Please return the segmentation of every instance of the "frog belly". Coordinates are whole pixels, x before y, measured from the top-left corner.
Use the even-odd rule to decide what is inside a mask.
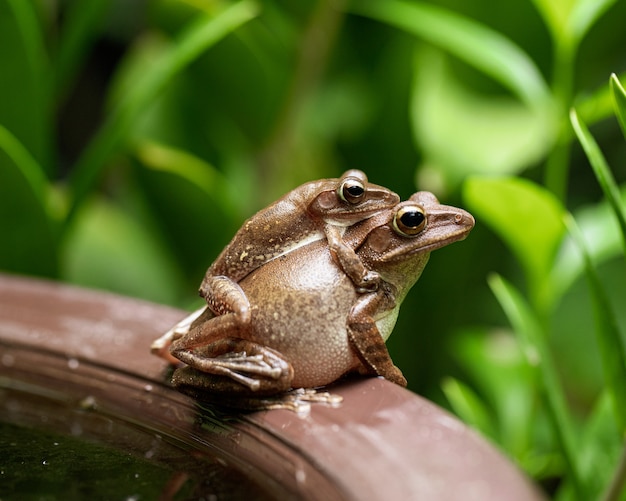
[[[319,245],[313,253],[310,247],[303,255],[304,264],[292,254],[288,259],[278,259],[266,264],[240,283],[250,302],[252,311],[252,328],[244,337],[278,351],[294,368],[293,387],[313,387],[326,385],[358,367],[360,363],[350,346],[346,327],[348,315],[357,297],[352,282],[334,263],[326,246]]]

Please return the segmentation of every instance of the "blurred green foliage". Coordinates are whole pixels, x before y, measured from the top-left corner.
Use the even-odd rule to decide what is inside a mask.
[[[404,0],[233,1],[203,0],[88,1],[0,0],[0,268],[10,272],[43,276],[191,308],[202,274],[246,217],[300,183],[358,167],[405,198],[418,188],[433,191],[445,202],[466,207],[477,217],[477,226],[467,241],[438,251],[403,307],[389,350],[414,389],[446,405],[495,441],[558,499],[618,499],[625,472],[616,468],[623,446],[626,418],[624,348],[626,287],[624,201],[626,143],[620,129],[626,122],[626,97],[623,90],[626,3],[609,0],[414,1]]]

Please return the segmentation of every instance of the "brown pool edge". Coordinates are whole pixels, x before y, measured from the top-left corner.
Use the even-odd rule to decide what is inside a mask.
[[[0,274],[0,377],[15,384],[31,384],[35,388],[57,388],[59,397],[79,411],[139,420],[137,424],[192,448],[194,453],[215,454],[256,481],[277,498],[320,499],[495,499],[524,500],[541,499],[541,494],[529,480],[493,446],[453,416],[423,398],[380,378],[362,378],[345,381],[332,389],[345,399],[339,409],[315,404],[306,418],[284,409],[245,414],[212,416],[190,399],[168,386],[166,363],[149,354],[150,342],[185,315],[183,311],[131,298],[36,279]]]

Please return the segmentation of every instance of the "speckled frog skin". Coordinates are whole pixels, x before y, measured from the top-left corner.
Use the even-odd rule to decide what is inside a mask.
[[[385,188],[368,182],[366,175],[358,170],[348,170],[340,178],[324,179],[303,184],[248,219],[207,271],[200,287],[200,293],[214,314],[220,315],[226,312],[235,312],[240,303],[232,303],[231,289],[237,289],[237,283],[268,262],[295,251],[302,247],[315,242],[328,246],[336,261],[359,290],[375,290],[378,285],[378,275],[362,266],[353,266],[357,260],[353,248],[345,244],[342,237],[347,228],[397,204],[399,200],[398,195]],[[190,317],[156,340],[151,347],[153,353],[174,362],[169,355],[169,347],[174,336],[188,329]],[[240,322],[246,321],[247,317],[242,311],[239,317]]]
[[[245,221],[241,228],[209,268],[201,285],[201,295],[206,298],[209,294],[212,277],[225,276],[237,282],[267,262],[314,241],[325,240],[331,247],[345,244],[340,239],[345,229],[372,216],[378,212],[395,206],[399,201],[398,195],[383,187],[368,182],[366,175],[361,171],[353,169],[345,172],[340,178],[319,180],[303,184]]]
[[[236,314],[226,313],[216,316],[208,309],[192,322],[187,332],[177,334],[171,348],[172,355],[190,366],[174,372],[173,383],[180,387],[248,396],[278,394],[291,388],[324,386],[351,372],[382,376],[400,385],[406,385],[406,381],[389,356],[385,343],[394,326],[401,302],[422,273],[432,251],[466,237],[475,224],[472,216],[461,209],[442,205],[429,192],[418,192],[408,200],[351,227],[344,233],[344,241],[355,248],[358,261],[353,264],[375,271],[381,277],[377,289],[369,292],[360,291],[335,259],[328,246],[318,240],[266,263],[238,283],[239,290],[230,288],[231,299],[248,318],[241,323]]]

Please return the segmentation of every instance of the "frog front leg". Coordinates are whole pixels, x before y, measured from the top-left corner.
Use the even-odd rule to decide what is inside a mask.
[[[291,365],[275,350],[244,339],[225,337],[196,350],[182,349],[177,346],[183,338],[173,342],[172,351],[174,356],[200,372],[195,374],[194,386],[216,393],[227,393],[232,395],[265,394],[272,394],[285,392],[290,388],[294,373]],[[175,385],[181,384],[189,385],[189,376],[182,371],[173,380]]]
[[[352,248],[345,243],[338,227],[331,225],[326,225],[325,232],[331,253],[344,272],[351,280],[357,288],[359,293],[376,291],[380,282],[380,278],[379,274],[366,268],[359,257]]]
[[[385,342],[376,325],[374,318],[375,313],[394,309],[395,302],[386,291],[381,289],[377,292],[361,295],[351,310],[347,322],[348,337],[352,347],[360,360],[366,373],[377,375],[406,388],[407,382],[399,368],[394,365],[386,346]]]

